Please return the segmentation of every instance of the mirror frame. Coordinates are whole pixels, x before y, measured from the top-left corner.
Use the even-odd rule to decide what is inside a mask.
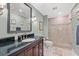
[[[25,6],[30,8],[30,30],[21,31],[23,30],[16,32],[18,31],[11,31],[10,28],[10,3],[7,3],[7,8],[8,12],[7,17],[7,32],[10,33],[14,33],[27,32],[31,32],[32,30],[32,8],[26,3],[22,3],[25,5],[27,5]]]

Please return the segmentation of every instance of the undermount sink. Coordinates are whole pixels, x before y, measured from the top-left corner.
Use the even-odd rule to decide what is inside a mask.
[[[31,42],[35,40],[35,38],[30,38],[22,40],[22,42]]]

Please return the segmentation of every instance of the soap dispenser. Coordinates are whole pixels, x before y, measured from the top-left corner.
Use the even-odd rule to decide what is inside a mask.
[[[19,36],[15,35],[15,45],[17,48],[18,44],[18,37]]]

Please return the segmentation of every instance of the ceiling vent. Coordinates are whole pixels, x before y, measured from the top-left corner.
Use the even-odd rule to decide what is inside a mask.
[[[57,7],[54,7],[51,9],[56,10],[57,10]]]

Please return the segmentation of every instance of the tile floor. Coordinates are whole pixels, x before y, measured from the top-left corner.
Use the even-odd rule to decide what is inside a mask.
[[[48,48],[44,46],[44,56],[77,56],[73,49],[68,49],[57,47],[48,47]]]

